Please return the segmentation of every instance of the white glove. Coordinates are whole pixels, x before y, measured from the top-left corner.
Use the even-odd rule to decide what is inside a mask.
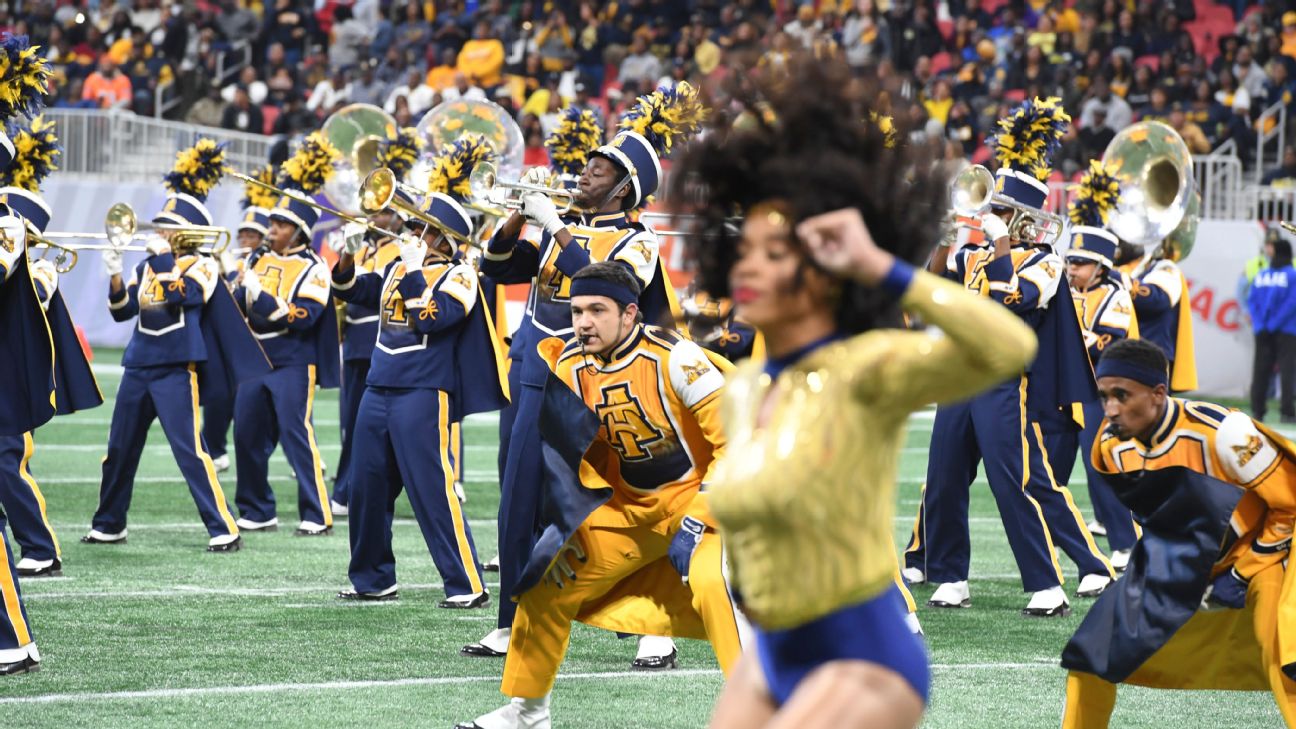
[[[985,234],[987,241],[992,243],[1002,237],[1009,237],[1009,230],[1007,224],[999,217],[992,213],[986,213],[981,216],[980,220],[982,229]]]
[[[400,257],[405,266],[407,272],[418,271],[422,270],[427,251],[427,246],[423,239],[410,236],[402,236],[400,240]]]
[[[526,170],[520,181],[523,184],[539,186],[547,186],[551,175],[550,171],[547,167],[537,166]]]
[[[121,252],[117,250],[105,250],[102,255],[104,270],[109,277],[121,275],[123,269],[123,256]]]
[[[542,193],[534,192],[523,195],[523,215],[534,224],[541,227],[552,236],[556,236],[557,232],[566,227],[556,210],[556,206],[550,197]]]
[[[243,285],[247,293],[249,302],[252,302],[258,299],[263,290],[259,277],[255,271],[249,269],[243,275]]]
[[[152,236],[147,239],[146,248],[147,252],[152,256],[160,255],[171,252],[171,246],[165,239],[156,236]]]
[[[37,259],[30,262],[33,278],[37,278],[43,283],[47,284],[47,296],[52,296],[57,289],[59,276],[53,263],[47,260],[41,259]]]
[[[357,255],[364,246],[367,229],[363,225],[348,222],[342,229],[343,250],[348,254],[353,256]]]
[[[12,243],[14,254],[20,254],[25,250],[26,242],[26,228],[24,220],[20,217],[12,214],[0,217],[0,235]]]
[[[219,263],[222,272],[227,274],[237,271],[238,261],[236,257],[227,249],[221,251],[219,255]]]

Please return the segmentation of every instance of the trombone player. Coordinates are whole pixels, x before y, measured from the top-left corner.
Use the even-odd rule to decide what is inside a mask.
[[[223,289],[216,260],[194,249],[199,237],[181,232],[188,226],[212,226],[212,218],[203,201],[220,178],[224,151],[210,139],[204,139],[177,155],[176,169],[165,177],[169,195],[153,222],[158,235],[147,240],[147,258],[134,268],[129,284],[123,282],[122,252],[109,249],[103,255],[105,270],[110,278],[109,307],[116,322],[135,320],[135,327],[122,360],[124,370],[113,410],[106,456],[103,462],[99,504],[84,544],[124,545],[127,538],[127,515],[136,473],[152,421],[159,420],[209,535],[207,552],[233,552],[241,548],[241,537],[200,432],[200,370],[207,372],[221,356],[213,347],[215,340],[206,336],[223,312],[217,307],[208,306]]]

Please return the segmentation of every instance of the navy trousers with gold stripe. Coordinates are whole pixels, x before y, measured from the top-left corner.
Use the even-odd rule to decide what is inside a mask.
[[[277,444],[281,445],[287,460],[297,477],[299,516],[301,520],[331,527],[333,522],[312,420],[316,378],[314,365],[290,365],[276,368],[269,374],[240,383],[235,403],[234,439],[237,470],[236,504],[241,516],[253,521],[264,522],[276,517],[276,501],[268,479],[269,459]]]
[[[8,515],[14,539],[21,548],[22,557],[40,561],[46,561],[61,558],[60,549],[55,533],[48,519],[45,499],[29,469],[29,462],[33,452],[34,445],[31,433],[18,436],[0,436],[0,506]]]
[[[1062,573],[1040,503],[1032,495],[1031,491],[1052,491],[1051,485],[1030,490],[1029,483],[1048,479],[1044,452],[1024,412],[1024,381],[1012,379],[968,401],[939,406],[933,423],[926,484],[914,533],[905,555],[906,566],[922,569],[931,584],[968,580],[971,549],[968,518],[969,492],[979,464],[983,465],[1027,593],[1061,585]]]
[[[0,508],[0,543],[3,547],[4,558],[0,563],[0,663],[13,663],[28,657],[29,646],[33,641],[24,606],[22,602],[13,555],[5,532],[6,520],[4,512]]]
[[[99,506],[93,518],[93,529],[106,533],[118,533],[125,529],[137,471],[151,424],[158,419],[210,536],[219,536],[238,533],[201,434],[198,385],[195,367],[191,364],[125,368],[117,393],[110,428],[107,454],[103,462]]]
[[[1112,488],[1103,475],[1093,466],[1091,457],[1092,447],[1103,418],[1101,405],[1095,401],[1084,405],[1085,428],[1078,434],[1073,431],[1060,434],[1045,434],[1045,442],[1049,452],[1054,474],[1059,483],[1068,484],[1077,455],[1084,464],[1090,498],[1095,519],[1106,527],[1109,547],[1113,550],[1131,550],[1138,538],[1131,511],[1116,498]]]
[[[484,591],[480,568],[470,528],[453,489],[456,450],[451,431],[449,394],[439,390],[368,387],[362,397],[355,432],[349,524],[351,555],[349,577],[357,592],[380,592],[396,584],[391,526],[397,497],[405,490],[433,560],[442,578],[447,597]]]
[[[350,465],[353,458],[355,425],[370,366],[370,360],[348,360],[343,363],[341,388],[339,394],[339,404],[341,435],[341,452],[338,463],[332,499],[342,505],[347,505],[349,500],[351,477]]]
[[[234,397],[210,401],[203,406],[203,437],[210,455],[215,458],[227,455],[228,434],[233,420]]]

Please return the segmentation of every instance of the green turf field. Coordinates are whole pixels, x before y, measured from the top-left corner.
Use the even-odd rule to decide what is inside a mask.
[[[33,467],[62,543],[65,577],[23,583],[30,618],[44,661],[41,672],[0,680],[0,723],[7,727],[348,726],[451,726],[503,703],[497,687],[503,661],[460,657],[457,649],[493,628],[494,612],[438,610],[439,580],[403,498],[395,530],[401,598],[397,603],[358,605],[338,601],[333,594],[346,586],[347,532],[344,518],[330,539],[295,538],[296,490],[285,462],[277,454],[271,469],[285,530],[245,536],[245,550],[234,554],[207,554],[205,533],[159,427],[152,430],[131,510],[129,544],[116,547],[79,545],[97,503],[99,472],[118,376],[110,372],[120,353],[101,352],[96,359],[107,404],[95,410],[57,419],[39,431]],[[1065,675],[1056,663],[1062,647],[1087,606],[1081,602],[1071,617],[1047,622],[1018,616],[1025,602],[989,492],[979,481],[972,500],[973,609],[957,611],[920,610],[934,665],[933,695],[926,727],[1050,727],[1059,724]],[[681,641],[681,670],[657,674],[631,673],[634,643],[578,625],[553,700],[556,727],[703,727],[722,681],[707,644]],[[1279,727],[1282,723],[1269,695],[1261,693],[1155,691],[1123,687],[1112,727]],[[496,494],[496,420],[484,417],[466,424],[468,513],[481,557],[494,555]],[[907,537],[922,475],[931,420],[915,418],[902,462],[897,544]],[[336,393],[328,390],[316,399],[316,433],[331,468],[339,451]],[[221,480],[232,505],[234,482],[231,470]],[[915,597],[924,602],[932,588],[919,587]],[[1087,508],[1083,484],[1075,498]]]

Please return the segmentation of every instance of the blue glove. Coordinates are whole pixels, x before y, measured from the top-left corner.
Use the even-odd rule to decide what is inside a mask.
[[[682,521],[679,530],[673,538],[668,550],[668,557],[674,567],[680,574],[684,583],[688,584],[691,558],[699,545],[707,526],[699,520],[691,516],[685,516]]]
[[[1233,568],[1219,575],[1212,581],[1211,590],[1211,600],[1225,607],[1235,609],[1241,609],[1245,607],[1248,584]]]

